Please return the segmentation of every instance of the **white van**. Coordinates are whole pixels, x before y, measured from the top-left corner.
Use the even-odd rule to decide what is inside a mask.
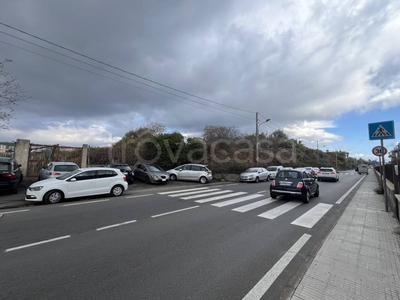
[[[269,177],[270,179],[274,179],[276,175],[277,172],[284,169],[284,167],[282,166],[270,166],[266,168],[269,173]]]
[[[368,165],[364,164],[360,164],[360,166],[359,164],[356,170],[358,173],[358,174],[362,175],[360,174],[368,174]]]

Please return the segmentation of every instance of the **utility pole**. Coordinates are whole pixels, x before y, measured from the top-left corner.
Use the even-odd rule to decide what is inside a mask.
[[[258,143],[259,135],[258,126],[259,128],[258,113],[257,111],[256,113],[256,167],[258,167],[259,155]]]
[[[317,167],[320,167],[319,158],[319,146],[318,145],[319,141],[317,139]]]

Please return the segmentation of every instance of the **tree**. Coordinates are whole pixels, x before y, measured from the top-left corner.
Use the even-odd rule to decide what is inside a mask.
[[[9,75],[4,69],[5,64],[11,62],[11,60],[6,60],[0,63],[0,129],[9,129],[10,125],[10,122],[13,117],[15,112],[14,109],[18,104],[20,102],[29,98],[22,91],[16,77]]]

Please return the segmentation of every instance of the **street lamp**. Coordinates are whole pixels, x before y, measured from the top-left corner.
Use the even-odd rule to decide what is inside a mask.
[[[258,116],[258,112],[256,112],[256,165],[258,168],[259,156],[259,140],[258,142],[259,136],[259,127],[260,125],[269,121],[270,121],[270,119],[266,119],[266,120],[260,123],[259,124]]]

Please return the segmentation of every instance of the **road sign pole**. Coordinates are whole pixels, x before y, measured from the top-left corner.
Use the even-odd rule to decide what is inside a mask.
[[[383,186],[385,201],[385,211],[388,212],[388,199],[386,183],[386,177],[385,166],[385,162],[384,155],[382,155],[382,164],[383,182]],[[382,138],[381,141],[381,148],[384,149],[383,140]]]

